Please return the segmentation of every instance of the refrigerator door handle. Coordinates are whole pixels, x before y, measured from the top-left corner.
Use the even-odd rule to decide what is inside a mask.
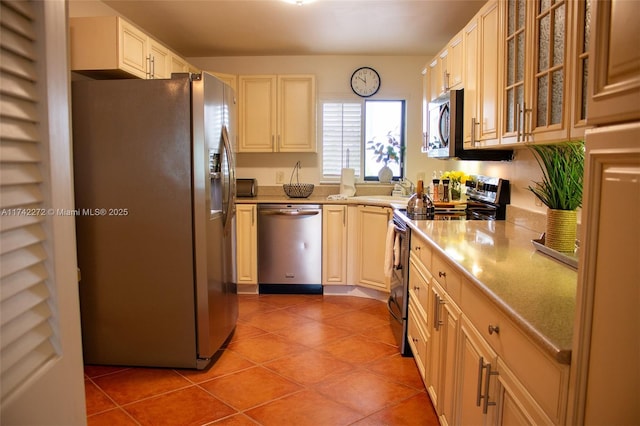
[[[233,154],[229,140],[228,131],[226,126],[222,126],[222,138],[224,151],[227,161],[223,162],[226,166],[229,179],[228,184],[223,189],[224,193],[223,198],[226,202],[226,209],[224,213],[224,225],[225,229],[229,229],[231,220],[233,215],[234,203],[233,195],[234,193],[233,188],[235,185],[235,180],[233,164]]]

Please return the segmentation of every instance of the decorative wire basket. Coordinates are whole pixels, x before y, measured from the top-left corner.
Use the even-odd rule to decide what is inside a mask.
[[[300,168],[300,161],[298,161],[294,167],[291,176],[289,184],[283,184],[283,188],[286,195],[292,198],[305,198],[309,197],[312,193],[314,189],[314,184],[303,183],[299,183],[299,177],[298,172]],[[296,183],[293,183],[294,173],[296,177]]]

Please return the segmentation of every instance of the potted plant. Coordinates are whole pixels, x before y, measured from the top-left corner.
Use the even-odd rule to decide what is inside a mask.
[[[527,187],[540,201],[548,207],[545,240],[545,246],[559,252],[574,253],[577,229],[577,209],[581,207],[583,186],[584,162],[585,155],[584,142],[568,142],[550,145],[531,145],[530,147],[543,173],[542,180]]]
[[[389,183],[393,177],[393,171],[388,167],[388,163],[392,161],[400,165],[401,144],[389,130],[386,136],[386,141],[382,142],[375,140],[375,137],[366,143],[371,146],[366,149],[373,151],[376,156],[376,162],[383,162],[384,164],[378,173],[379,181],[382,183]]]

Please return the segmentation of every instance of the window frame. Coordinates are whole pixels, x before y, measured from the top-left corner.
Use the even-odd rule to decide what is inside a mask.
[[[338,104],[360,104],[360,140],[359,167],[360,173],[356,174],[356,182],[363,183],[371,183],[380,182],[377,176],[366,176],[365,165],[365,158],[367,153],[366,134],[366,102],[401,102],[402,108],[400,127],[400,143],[401,143],[399,168],[400,172],[399,176],[394,175],[392,182],[401,181],[405,176],[405,154],[407,147],[407,130],[406,126],[407,118],[407,100],[403,98],[398,99],[394,98],[376,99],[357,99],[342,97],[328,97],[319,100],[320,106],[318,109],[319,115],[319,139],[321,140],[322,152],[322,158],[320,159],[321,177],[321,181],[333,183],[340,181],[340,174],[335,175],[331,174],[325,174],[324,159],[325,152],[324,133],[325,129],[324,116],[324,105],[333,103]],[[347,167],[344,163],[344,154],[341,167]]]

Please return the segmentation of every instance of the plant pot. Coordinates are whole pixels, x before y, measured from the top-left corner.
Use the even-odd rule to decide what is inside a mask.
[[[454,201],[459,201],[461,198],[461,184],[457,182],[454,182],[451,187],[451,200]]]
[[[562,253],[573,253],[575,250],[575,246],[577,230],[577,210],[564,210],[548,209],[547,214],[547,219],[545,239],[545,246]]]
[[[393,172],[391,168],[390,168],[386,165],[384,165],[380,170],[378,174],[379,182],[382,183],[390,183],[393,177]]]

